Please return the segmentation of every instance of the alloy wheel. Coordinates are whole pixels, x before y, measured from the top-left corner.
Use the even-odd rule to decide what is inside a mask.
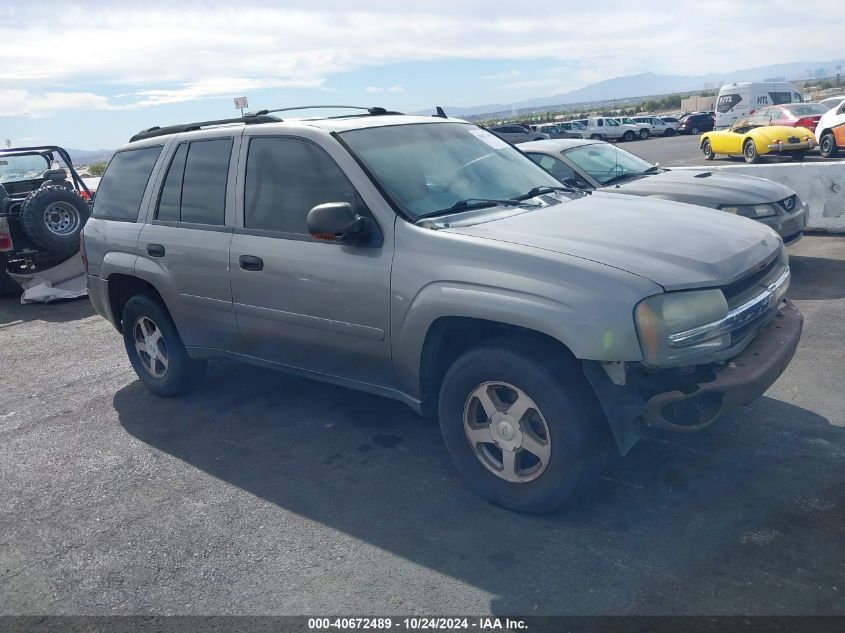
[[[142,316],[136,319],[133,328],[133,338],[137,353],[145,370],[152,376],[156,378],[163,378],[167,372],[169,364],[169,356],[166,344],[159,327],[148,316]]]
[[[551,438],[548,426],[538,406],[528,395],[516,386],[503,382],[484,382],[471,392],[464,407],[464,431],[476,457],[488,470],[501,479],[514,483],[524,483],[534,480],[545,471],[551,456]]]

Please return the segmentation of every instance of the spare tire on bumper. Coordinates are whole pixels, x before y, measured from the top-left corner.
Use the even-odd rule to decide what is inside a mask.
[[[72,254],[78,250],[80,232],[90,216],[90,208],[86,200],[75,190],[64,186],[44,186],[33,192],[24,202],[21,209],[21,225],[27,236],[38,248],[58,254]]]

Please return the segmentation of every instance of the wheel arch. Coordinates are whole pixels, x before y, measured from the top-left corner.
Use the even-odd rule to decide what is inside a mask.
[[[108,276],[108,305],[111,312],[113,325],[122,332],[122,315],[127,302],[134,296],[141,294],[149,294],[159,299],[165,310],[169,311],[162,295],[154,284],[133,274],[122,272],[115,272]]]

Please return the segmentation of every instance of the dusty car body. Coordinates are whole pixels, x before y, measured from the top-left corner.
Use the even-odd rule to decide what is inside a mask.
[[[230,358],[398,399],[422,414],[438,414],[445,444],[457,468],[476,491],[506,508],[544,512],[569,499],[602,469],[609,441],[627,453],[648,424],[679,430],[702,429],[726,410],[757,398],[785,369],[800,339],[802,316],[785,298],[789,282],[788,258],[778,235],[759,223],[669,201],[580,191],[563,186],[519,151],[487,131],[461,120],[401,115],[373,107],[348,116],[281,121],[269,110],[236,120],[193,123],[141,132],[116,153],[105,173],[83,238],[93,307],[122,333],[127,354],[141,381],[158,396],[175,396],[198,386],[209,358]]]
[[[671,200],[716,209],[757,220],[776,230],[787,245],[795,244],[802,237],[809,210],[806,203],[791,189],[781,184],[757,177],[716,171],[660,168],[620,148],[598,141],[552,141],[526,143],[519,148],[564,184],[616,193]]]

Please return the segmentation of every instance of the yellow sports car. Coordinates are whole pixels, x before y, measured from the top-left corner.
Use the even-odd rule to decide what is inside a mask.
[[[758,163],[762,155],[787,155],[797,160],[802,160],[808,151],[815,147],[815,136],[808,128],[770,125],[762,121],[756,121],[753,116],[749,118],[738,120],[727,130],[713,131],[702,134],[700,138],[700,147],[706,160],[712,160],[718,154],[744,156],[746,163]]]

